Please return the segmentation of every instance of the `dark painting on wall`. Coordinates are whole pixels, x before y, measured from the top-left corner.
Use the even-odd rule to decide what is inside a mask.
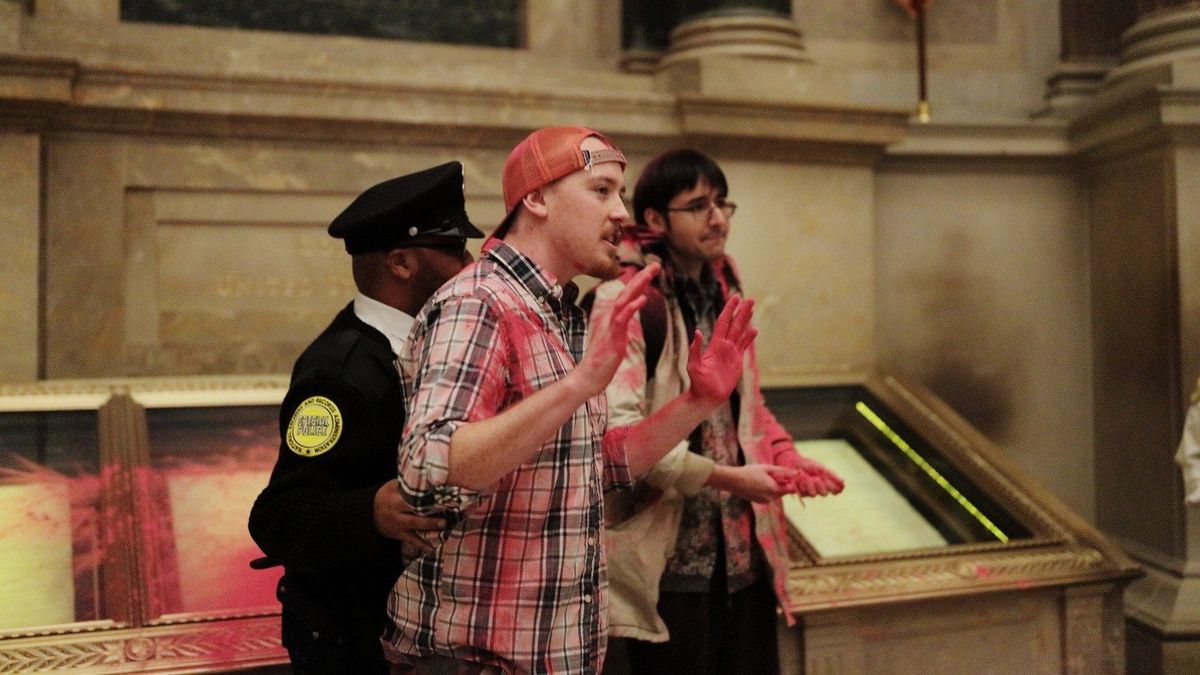
[[[519,6],[517,0],[305,0],[245,2],[238,0],[120,0],[121,21],[292,32],[517,48],[519,41]]]

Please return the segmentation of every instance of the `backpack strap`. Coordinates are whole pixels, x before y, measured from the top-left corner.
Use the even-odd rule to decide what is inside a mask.
[[[647,301],[640,311],[639,315],[645,341],[647,381],[653,378],[665,344],[668,322],[666,301],[662,291],[652,282],[645,290]],[[581,308],[590,315],[595,299],[595,289],[593,288],[582,297],[580,303]],[[627,282],[640,270],[640,266],[626,263],[622,265],[621,280]]]
[[[640,309],[640,316],[646,348],[647,381],[653,378],[665,344],[668,320],[665,298],[661,290],[656,286],[652,284],[647,287],[645,294],[648,302]]]

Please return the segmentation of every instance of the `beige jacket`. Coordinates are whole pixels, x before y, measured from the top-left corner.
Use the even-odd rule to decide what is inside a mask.
[[[662,643],[669,639],[668,630],[656,611],[661,576],[674,549],[682,514],[683,498],[699,492],[713,471],[714,461],[689,451],[686,439],[674,447],[640,482],[635,491],[606,495],[606,542],[610,590],[609,635]],[[652,381],[646,379],[646,345],[639,316],[630,321],[628,353],[607,389],[610,427],[637,423],[685,390],[690,381],[687,373],[688,337],[679,305],[667,295],[668,327],[663,347]],[[745,356],[745,370],[739,384],[740,403],[738,437],[747,462],[774,463],[778,452],[795,452],[790,438],[764,405],[752,346]],[[789,560],[786,525],[779,500],[766,504],[754,504],[757,537],[774,574],[777,597],[784,599],[784,585]],[[624,286],[620,279],[602,283],[597,289],[593,314],[609,307]]]

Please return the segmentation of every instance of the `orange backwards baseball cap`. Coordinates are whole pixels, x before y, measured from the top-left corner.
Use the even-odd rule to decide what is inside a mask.
[[[503,237],[514,217],[516,207],[524,196],[580,169],[590,170],[596,164],[607,162],[619,162],[624,169],[627,163],[623,154],[604,134],[588,128],[568,126],[542,128],[531,133],[512,150],[505,163],[502,176],[502,185],[506,216],[493,236]],[[588,136],[597,138],[609,147],[596,151],[581,150],[580,145]]]

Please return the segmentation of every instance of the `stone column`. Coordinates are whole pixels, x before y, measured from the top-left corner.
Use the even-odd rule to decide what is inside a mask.
[[[691,2],[689,11],[671,32],[670,48],[660,63],[660,67],[709,55],[737,56],[789,61],[805,61],[801,31],[791,17],[791,3],[787,0],[711,0],[707,2]]]
[[[1070,116],[1077,106],[1091,96],[1110,69],[1116,65],[1119,56],[1121,35],[1136,19],[1134,0],[1060,0],[1060,23],[1061,45],[1060,65],[1047,80],[1046,105],[1042,115]]]
[[[1141,1],[1137,3],[1138,19],[1123,35],[1119,66],[1110,72],[1086,109],[1072,124],[1072,140],[1086,162],[1091,206],[1093,370],[1097,523],[1143,565],[1147,575],[1126,590],[1128,672],[1200,673],[1200,506],[1185,504],[1181,474],[1174,461],[1190,393],[1200,373],[1200,77],[1200,2]]]
[[[670,31],[680,20],[678,3],[655,0],[622,0],[622,52],[621,67],[626,71],[646,73],[654,71],[657,63],[669,45]]]
[[[803,60],[803,46],[800,30],[791,19],[791,0],[624,0],[622,25],[624,49],[623,68],[636,72],[652,72],[659,66],[710,54],[718,54],[790,60]]]
[[[1174,61],[1200,57],[1200,0],[1137,0],[1138,19],[1123,35],[1120,67],[1115,71],[1117,76]]]

